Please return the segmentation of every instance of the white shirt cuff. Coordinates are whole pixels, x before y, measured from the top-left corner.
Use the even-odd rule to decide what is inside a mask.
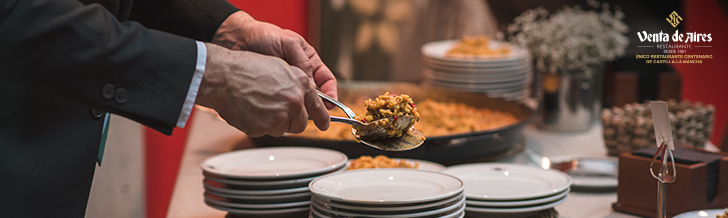
[[[190,86],[188,90],[187,95],[177,122],[177,127],[184,128],[191,114],[196,98],[199,88],[205,69],[207,53],[205,43],[200,41],[196,41],[197,49],[197,58],[195,70],[192,78]]]

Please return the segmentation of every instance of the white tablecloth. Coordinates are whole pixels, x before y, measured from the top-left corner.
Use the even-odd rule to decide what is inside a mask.
[[[213,155],[230,151],[236,149],[246,148],[254,146],[250,139],[244,134],[220,120],[214,115],[199,110],[193,118],[190,133],[183,156],[167,216],[173,218],[183,218],[187,217],[196,218],[221,218],[225,216],[226,212],[214,209],[204,204],[203,198],[202,171],[199,165],[204,159]],[[596,124],[588,131],[573,133],[552,132],[542,131],[529,125],[525,130],[526,144],[527,148],[546,156],[559,156],[568,155],[606,157],[606,151],[601,134],[601,124]],[[631,215],[613,211],[611,205],[616,199],[616,192],[600,193],[580,193],[572,191],[565,202],[555,208],[559,213],[561,217],[572,218],[594,218],[607,217],[611,218],[636,217]],[[505,162],[527,163],[524,152],[499,161]]]

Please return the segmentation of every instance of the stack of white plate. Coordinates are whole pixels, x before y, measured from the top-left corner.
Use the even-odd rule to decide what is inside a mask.
[[[553,169],[545,169],[524,165],[500,163],[477,163],[459,165],[446,168],[443,172],[457,177],[464,181],[466,201],[467,206],[465,210],[468,217],[522,217],[534,215],[543,210],[549,209],[564,202],[570,190],[571,179],[567,174]]]
[[[307,217],[309,213],[311,195],[308,187],[308,183],[319,177],[346,170],[348,159],[346,155],[337,151],[318,148],[294,147],[272,147],[241,150],[222,154],[208,158],[201,163],[204,175],[205,203],[211,207],[228,212],[233,216],[254,217]]]
[[[427,43],[421,49],[424,64],[423,73],[424,78],[423,83],[427,85],[462,91],[482,93],[487,93],[489,96],[518,101],[530,97],[530,89],[533,79],[530,54],[527,50],[504,42],[490,41],[490,48],[498,48],[502,46],[511,46],[511,52],[504,55],[482,56],[475,58],[458,58],[445,55],[459,40],[447,40]]]
[[[371,217],[392,218],[415,217],[430,217],[457,218],[464,217],[465,199],[463,192],[463,182],[457,178],[443,173],[422,170],[406,169],[364,169],[350,171],[324,176],[313,181],[309,185],[312,195],[310,217],[315,218],[344,217]]]

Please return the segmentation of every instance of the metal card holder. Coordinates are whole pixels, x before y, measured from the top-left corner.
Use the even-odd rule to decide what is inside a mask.
[[[674,145],[672,142],[672,134],[669,119],[667,104],[667,102],[657,101],[650,102],[655,133],[656,138],[659,142],[658,148],[650,163],[650,172],[653,178],[658,179],[657,206],[657,218],[667,218],[666,208],[667,183],[673,183],[676,179],[676,169],[674,157],[672,151],[674,149]],[[659,168],[655,169],[658,156],[661,157]],[[668,158],[672,165],[672,169],[669,168],[668,164]]]
[[[667,217],[666,209],[666,205],[667,183],[673,183],[676,179],[676,173],[675,162],[674,157],[671,149],[667,149],[668,145],[664,140],[660,140],[662,141],[651,161],[650,170],[652,177],[658,180],[657,207],[657,218],[663,218]],[[662,157],[660,163],[658,170],[655,170],[655,168],[658,156]],[[668,166],[667,162],[668,158],[670,160],[672,167],[672,171]]]

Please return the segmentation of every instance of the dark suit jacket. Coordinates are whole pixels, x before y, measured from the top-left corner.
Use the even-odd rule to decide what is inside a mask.
[[[97,117],[93,110],[118,114],[168,134],[172,133],[188,90],[196,61],[197,49],[193,39],[209,41],[223,20],[238,9],[223,0],[105,0],[80,2],[76,0],[0,0],[0,217],[84,217],[102,130],[103,119]]]

